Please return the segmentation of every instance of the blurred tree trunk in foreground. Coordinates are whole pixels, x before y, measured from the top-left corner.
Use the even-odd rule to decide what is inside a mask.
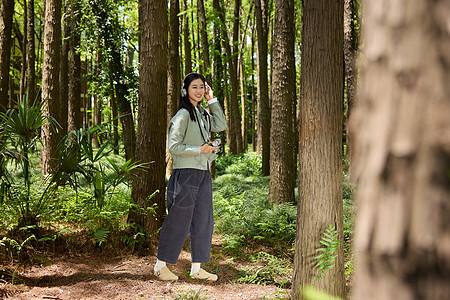
[[[431,300],[450,299],[450,67],[450,1],[426,1],[382,0],[363,2],[365,26],[363,35],[365,54],[361,71],[361,98],[351,124],[357,131],[355,150],[355,174],[359,184],[357,200],[359,205],[355,241],[356,255],[358,259],[353,299],[412,300],[426,299]]]

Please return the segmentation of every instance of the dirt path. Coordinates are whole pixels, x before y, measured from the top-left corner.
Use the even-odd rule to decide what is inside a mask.
[[[213,284],[190,279],[187,275],[190,269],[190,254],[183,250],[177,265],[169,267],[181,278],[176,282],[160,282],[153,274],[153,266],[156,260],[155,256],[145,257],[130,256],[118,257],[112,257],[84,255],[75,257],[62,257],[53,259],[48,265],[36,266],[27,269],[20,273],[24,283],[16,285],[7,284],[0,282],[0,291],[8,295],[3,298],[12,299],[59,299],[63,300],[76,299],[173,299],[183,295],[182,299],[278,299],[287,298],[288,290],[284,290],[272,285],[265,286],[259,285],[232,283],[238,276],[239,263],[230,263],[221,255],[212,256],[212,261],[204,267],[219,274],[219,280]],[[194,296],[198,291],[200,298],[190,298],[185,296]]]

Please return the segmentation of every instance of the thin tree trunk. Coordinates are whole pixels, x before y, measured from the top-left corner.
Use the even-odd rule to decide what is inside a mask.
[[[36,58],[35,51],[35,38],[34,31],[35,25],[34,18],[35,14],[34,11],[34,0],[28,0],[28,8],[27,35],[28,39],[27,44],[28,48],[27,55],[28,55],[27,60],[27,73],[28,99],[28,103],[31,104],[36,100],[36,86],[35,63]]]
[[[119,153],[119,133],[118,131],[119,121],[117,101],[116,95],[114,91],[114,84],[111,79],[110,85],[111,87],[110,100],[111,112],[112,116],[113,132],[114,150],[114,154],[118,155]]]
[[[70,32],[70,19],[67,15],[68,10],[70,9],[66,1],[64,9],[66,17],[63,18],[63,38],[61,54],[60,63],[59,86],[60,100],[61,104],[59,108],[60,112],[59,113],[58,123],[60,124],[61,136],[67,135],[68,131],[68,110],[69,88],[68,90],[69,82],[69,66]]]
[[[94,105],[93,125],[96,126],[102,124],[102,99],[98,97],[97,93],[94,94],[94,98],[93,100],[94,102],[93,107]],[[98,67],[99,65],[101,52],[99,51],[99,47],[97,46],[96,62],[94,64],[94,69],[95,69],[94,73],[97,74],[99,73]],[[93,143],[95,147],[100,147],[101,141],[101,136],[95,135],[93,138]]]
[[[203,61],[204,70],[203,72],[206,78],[207,82],[212,84],[211,70],[210,63],[209,45],[208,38],[208,33],[206,17],[204,5],[204,0],[197,0],[198,11],[199,25],[201,36],[202,59]]]
[[[239,108],[239,78],[238,80],[239,72],[239,50],[238,46],[240,39],[240,16],[241,0],[235,0],[234,3],[233,42],[232,52],[228,52],[228,56],[232,63],[230,67],[231,97],[230,98],[232,122],[235,122],[233,127],[235,132],[235,146],[235,150],[234,154],[243,153],[243,146],[241,124],[241,112]],[[233,153],[231,150],[230,148],[230,152]]]
[[[302,56],[300,98],[301,111],[300,116],[299,183],[298,187],[297,232],[295,247],[294,272],[292,294],[292,299],[302,299],[301,290],[304,285],[312,285],[344,299],[345,293],[344,262],[342,243],[335,253],[336,257],[334,267],[324,272],[321,280],[317,279],[318,270],[314,267],[318,261],[314,259],[318,254],[317,249],[322,247],[320,240],[330,223],[338,233],[338,240],[343,241],[342,174],[342,133],[343,111],[343,1],[309,0],[302,0],[302,41],[301,50]]]
[[[138,171],[138,175],[132,184],[132,199],[140,207],[146,209],[156,204],[155,215],[149,214],[142,214],[140,210],[136,209],[131,210],[128,217],[129,223],[134,222],[144,228],[149,235],[152,243],[156,242],[157,233],[162,224],[164,215],[166,211],[165,200],[165,176],[166,126],[160,126],[167,123],[167,65],[168,35],[160,33],[166,32],[168,26],[167,1],[163,0],[139,0],[139,20],[141,36],[140,47],[140,55],[139,116],[138,123],[136,160],[142,163],[148,163],[146,172]],[[153,198],[149,198],[157,189],[159,191]]]
[[[240,124],[240,116],[238,94],[239,85],[237,75],[237,60],[233,56],[232,49],[230,45],[230,41],[225,25],[225,17],[223,9],[218,0],[214,0],[213,5],[215,10],[218,14],[222,24],[221,28],[223,40],[222,43],[227,55],[229,68],[229,74],[231,86],[231,92],[226,110],[228,110],[228,117],[229,121],[227,133],[229,136],[227,140],[229,147],[230,154],[242,153],[242,138]],[[236,35],[236,30],[239,30],[239,19],[236,16],[239,16],[239,10],[235,11],[235,20],[233,27],[233,39],[237,41],[239,32]],[[235,6],[239,6],[240,0],[235,0]]]
[[[218,22],[214,22],[214,26],[213,30],[214,36],[213,66],[213,77],[212,81],[214,90],[214,94],[217,98],[220,103],[222,107],[225,107],[225,89],[224,70],[222,58],[222,32],[220,24]],[[222,141],[221,145],[219,146],[220,150],[219,153],[225,154],[225,145],[227,141],[228,143],[227,133],[230,130],[220,132],[220,137]],[[218,5],[213,3],[213,7],[216,7]]]
[[[179,39],[180,35],[179,30],[179,0],[171,0],[170,5],[170,19],[169,24],[170,28],[169,45],[168,72],[168,80],[167,87],[168,85],[167,98],[167,124],[178,110],[180,97],[181,83],[180,61],[179,48]],[[166,150],[166,174],[171,174],[173,166],[173,160],[167,148]]]
[[[414,300],[424,299],[431,300],[450,299],[450,226],[450,87],[449,83],[450,69],[449,1],[363,1],[365,26],[363,31],[364,51],[360,75],[361,81],[359,102],[352,116],[351,125],[356,132],[355,158],[355,177],[358,183],[358,213],[355,232],[355,247],[358,260],[353,291],[353,299]],[[400,15],[398,9],[407,7]]]
[[[270,129],[271,115],[269,101],[268,68],[268,0],[255,0],[256,25],[258,38],[257,39],[257,71],[258,75],[257,92],[258,105],[257,108],[257,150],[262,156],[262,173],[265,177],[270,174],[270,166],[269,162],[270,156]]]
[[[247,105],[246,92],[245,88],[244,83],[246,80],[246,76],[244,67],[244,63],[245,62],[241,61],[240,66],[240,79],[241,99],[242,121],[242,148],[243,146],[242,152],[246,152],[248,145],[247,133],[248,123],[247,111],[248,109]]]
[[[189,21],[188,14],[184,13],[183,16],[183,26],[184,48],[184,54],[185,72],[185,76],[190,73],[192,72],[192,61],[191,44],[189,38],[189,34],[190,30],[189,25]],[[186,13],[187,7],[187,0],[183,0],[182,10]]]
[[[27,14],[27,1],[23,0],[23,29],[24,27],[22,38],[22,46],[21,50],[22,54],[22,62],[21,69],[20,84],[19,88],[20,98],[20,102],[22,103],[24,95],[26,94],[26,86],[27,84],[26,80],[27,66],[27,23],[28,19]],[[28,102],[28,105],[30,105],[30,102]]]
[[[87,81],[84,79],[89,72],[88,67],[89,66],[88,61],[85,60],[81,62],[81,83],[80,81],[81,87],[81,110],[84,127],[85,128],[90,128],[92,124],[92,108],[91,99],[89,95],[88,94],[88,90]]]
[[[70,28],[69,51],[69,70],[68,78],[69,82],[68,89],[68,131],[83,128],[83,119],[81,109],[81,60],[80,55],[77,50],[80,44],[80,35],[78,32],[79,28],[78,21],[78,17],[75,12],[76,12],[78,6],[76,0],[70,4]]]
[[[2,0],[0,8],[0,112],[5,112],[8,106],[9,73],[10,67],[10,62],[11,52],[13,20],[14,10],[14,0]]]
[[[254,90],[255,83],[254,78],[254,74],[252,71],[251,80],[251,130],[252,148],[252,152],[256,152],[257,148],[256,134],[255,127],[256,115],[255,117],[256,111],[256,105],[255,88]],[[253,30],[252,29],[252,33],[251,38],[252,36],[251,45],[251,65],[253,71],[255,68],[254,53],[255,35]]]
[[[273,78],[272,89],[273,99],[272,104],[270,166],[269,198],[271,202],[279,203],[283,203],[287,202],[294,203],[294,192],[296,176],[295,165],[293,159],[293,154],[296,150],[293,123],[292,121],[295,115],[295,111],[292,104],[295,100],[296,92],[296,80],[294,46],[295,33],[294,8],[294,0],[278,0],[275,7],[274,34],[278,38],[274,40],[274,54],[272,70]]]
[[[59,85],[59,71],[60,61],[61,39],[61,0],[46,0],[45,4],[44,29],[44,58],[43,67],[42,90],[42,98],[44,102],[43,110],[43,114],[57,119],[59,112],[59,93],[58,89]],[[59,141],[58,135],[47,121],[42,128],[42,141],[43,147],[41,153],[42,175],[44,177],[52,171],[58,163],[57,158],[57,148]]]

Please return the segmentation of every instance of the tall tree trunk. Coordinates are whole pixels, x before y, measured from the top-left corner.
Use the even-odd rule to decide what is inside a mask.
[[[225,89],[224,70],[222,58],[222,33],[221,26],[218,22],[214,22],[213,32],[214,36],[213,67],[212,86],[214,89],[214,94],[217,98],[221,106],[225,108]],[[219,153],[225,154],[225,141],[228,141],[227,136],[227,132],[230,130],[219,132],[222,142],[219,147],[220,149]],[[213,3],[213,7],[217,7],[217,4]]]
[[[83,122],[84,129],[85,128],[90,128],[92,125],[92,108],[91,99],[88,93],[88,90],[87,81],[85,80],[86,76],[89,72],[88,68],[89,64],[87,60],[85,60],[81,62],[81,75],[80,79],[81,89],[81,111]]]
[[[68,84],[69,82],[68,91],[68,131],[83,128],[83,118],[81,110],[82,105],[81,94],[81,61],[80,54],[77,50],[80,44],[79,23],[76,11],[78,10],[78,0],[74,0],[70,6],[70,28],[69,51],[69,65]]]
[[[232,65],[230,62],[230,73],[231,93],[230,98],[232,122],[235,122],[233,127],[235,132],[236,154],[243,152],[243,146],[241,124],[241,112],[239,108],[239,101],[240,103],[239,94],[239,61],[238,59],[239,55],[239,51],[238,47],[240,39],[240,18],[241,0],[235,0],[234,3],[233,42],[232,52],[228,52],[229,61],[232,61]]]
[[[179,16],[178,18],[179,10],[179,0],[171,0],[170,5],[170,15],[169,30],[170,28],[169,45],[168,70],[168,81],[167,104],[167,121],[169,122],[171,118],[175,115],[178,109],[179,105],[181,85],[180,59],[179,50]],[[166,148],[166,174],[171,174],[173,166],[173,161],[170,154]]]
[[[94,126],[98,126],[98,125],[102,124],[102,99],[98,97],[97,93],[95,93],[94,96],[94,117],[93,115],[94,122]],[[98,74],[99,72],[98,68],[100,60],[100,52],[97,46],[97,54],[95,58],[94,69],[94,74]],[[95,135],[93,138],[93,142],[95,147],[100,147],[101,141],[102,136]]]
[[[68,110],[69,88],[68,90],[69,82],[69,66],[70,32],[70,19],[67,15],[64,19],[63,28],[63,40],[61,52],[60,62],[59,85],[60,100],[61,104],[59,108],[59,116],[58,120],[57,120],[61,127],[61,136],[67,135],[68,131]],[[68,2],[69,1],[65,1],[64,9],[66,16],[70,8]]]
[[[229,99],[229,106],[228,108],[229,112],[228,116],[229,120],[229,128],[228,126],[229,137],[227,140],[229,147],[230,154],[242,153],[242,138],[240,126],[239,98],[238,96],[239,84],[237,76],[237,60],[233,57],[234,49],[230,45],[230,40],[225,25],[225,14],[218,0],[214,0],[213,3],[214,10],[218,13],[221,23],[221,27],[223,40],[223,44],[228,60],[230,84],[231,84],[231,91]],[[239,18],[235,15],[239,16],[239,10],[234,12],[235,19],[233,27],[233,39],[238,42],[239,28]],[[240,0],[235,0],[235,7],[239,6]]]
[[[251,128],[252,148],[252,152],[256,152],[257,148],[255,125],[256,118],[255,113],[256,115],[256,105],[255,88],[254,90],[255,83],[254,78],[254,74],[252,71],[251,80]],[[251,38],[252,36],[251,45],[251,67],[253,71],[255,68],[254,53],[255,35],[253,30],[252,33]]]
[[[301,50],[302,56],[300,98],[301,111],[300,116],[299,183],[298,188],[299,194],[297,214],[297,233],[295,247],[294,273],[292,295],[293,299],[301,299],[301,288],[306,285],[313,285],[330,293],[335,296],[344,297],[345,291],[343,246],[339,247],[336,252],[337,257],[333,268],[325,271],[320,280],[316,279],[318,271],[315,267],[316,262],[314,258],[320,253],[315,250],[321,248],[320,239],[330,223],[337,231],[339,240],[343,241],[342,182],[342,138],[343,104],[343,1],[302,0],[302,41]]]
[[[244,84],[246,80],[245,66],[242,58],[241,56],[240,67],[240,77],[239,75],[240,81],[240,88],[241,92],[240,94],[241,100],[242,122],[242,152],[246,152],[248,145],[247,133],[248,123],[247,111],[248,111],[246,95],[246,92]]]
[[[272,70],[273,77],[273,81],[271,86],[273,95],[272,106],[270,146],[270,173],[269,196],[270,201],[282,203],[287,202],[294,203],[294,192],[296,177],[296,164],[293,160],[293,154],[296,150],[293,122],[295,112],[292,102],[296,102],[296,80],[294,48],[295,30],[294,7],[294,0],[277,0],[275,9],[274,30],[274,34],[277,38],[274,41],[273,50],[274,54]]]
[[[28,39],[27,44],[28,47],[27,52],[27,75],[28,97],[28,103],[31,104],[36,100],[36,86],[35,63],[36,58],[35,51],[35,36],[34,31],[35,27],[34,16],[35,16],[34,9],[34,0],[28,0],[28,12],[27,31],[27,35]]]
[[[450,299],[450,201],[450,84],[450,60],[449,1],[384,1],[363,1],[365,24],[363,34],[365,54],[361,69],[361,97],[352,117],[351,124],[356,132],[355,159],[355,173],[358,184],[357,202],[359,206],[355,234],[355,246],[358,263],[355,276],[354,299],[413,300],[425,299],[430,300]],[[399,8],[406,8],[400,15]]]
[[[118,155],[119,153],[119,139],[120,139],[118,130],[119,122],[117,99],[116,95],[114,91],[114,84],[111,78],[110,84],[110,88],[111,90],[110,95],[110,99],[111,113],[113,128],[113,136],[114,154]]]
[[[21,72],[19,89],[20,97],[20,102],[22,102],[23,98],[26,93],[26,87],[27,81],[26,83],[27,63],[27,23],[28,19],[27,14],[27,0],[23,0],[23,29],[24,27],[22,38],[22,46],[21,50],[22,54],[22,59]]]
[[[268,13],[268,0],[256,0],[255,3],[256,25],[258,38],[257,39],[257,91],[257,98],[258,102],[257,109],[257,150],[262,156],[262,173],[265,177],[270,174],[270,165],[269,161],[270,157],[270,123],[271,121],[269,99],[268,70]]]
[[[204,70],[203,72],[205,76],[208,83],[212,84],[212,82],[210,60],[209,48],[208,33],[206,17],[204,5],[204,0],[197,0],[198,12],[199,24],[201,39],[202,57]]]
[[[11,50],[13,21],[14,9],[14,0],[2,0],[0,8],[0,112],[5,112],[8,106],[8,99],[9,77],[10,64]]]
[[[185,76],[190,73],[192,72],[192,61],[191,44],[189,38],[189,31],[190,33],[189,22],[188,13],[186,13],[187,8],[187,0],[183,0],[182,10],[185,12],[183,15],[183,27],[184,49],[184,58],[185,68],[184,73],[185,71]]]
[[[43,67],[42,90],[42,98],[44,102],[43,110],[43,114],[57,119],[59,112],[59,93],[58,89],[59,85],[59,71],[60,61],[61,39],[61,0],[46,0],[44,12],[44,50]],[[57,148],[59,141],[58,134],[53,130],[48,122],[42,128],[42,141],[43,147],[41,153],[42,176],[45,176],[53,170],[57,164]]]
[[[165,166],[167,107],[167,60],[168,40],[167,29],[168,25],[167,0],[139,0],[139,20],[141,36],[140,47],[140,62],[139,109],[136,160],[141,163],[148,163],[146,172],[138,171],[132,186],[132,199],[140,207],[145,209],[156,204],[156,215],[142,214],[141,210],[135,209],[131,210],[128,217],[129,222],[134,222],[144,228],[151,238],[151,242],[156,242],[157,233],[162,224],[166,209],[165,202]],[[149,198],[156,190],[160,190],[153,198]]]
[[[93,117],[93,125],[96,126],[102,124],[102,99],[98,97],[97,93],[94,94],[93,112],[94,110]],[[94,72],[95,74],[99,74],[98,66],[99,66],[101,51],[100,53],[99,48],[97,45],[96,61],[94,64]],[[95,135],[93,138],[93,143],[95,147],[100,147],[101,141],[101,136]]]

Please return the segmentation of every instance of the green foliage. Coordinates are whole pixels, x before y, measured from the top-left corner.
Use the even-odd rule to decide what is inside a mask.
[[[310,286],[304,286],[301,291],[302,294],[305,299],[306,300],[343,300],[339,297],[336,297],[332,296],[325,292],[321,291],[314,287]]]
[[[324,272],[325,271],[333,268],[335,264],[335,260],[337,256],[335,253],[337,249],[341,244],[341,242],[338,238],[338,232],[331,223],[329,224],[322,237],[320,243],[325,246],[315,250],[322,253],[314,258],[318,261],[315,266],[318,270],[317,279],[321,279]]]
[[[1,258],[3,261],[9,254],[10,261],[13,262],[15,257],[16,258],[20,258],[22,253],[25,249],[25,246],[32,240],[36,240],[36,239],[35,235],[30,235],[30,236],[25,239],[25,240],[21,242],[16,240],[15,239],[4,236],[0,241],[0,249],[1,249],[0,253],[2,257]]]
[[[240,174],[244,176],[257,176],[261,175],[262,161],[261,156],[255,153],[252,152],[235,155],[231,155],[223,156],[218,157],[215,162],[216,166],[216,175],[222,175],[226,173],[231,174]]]
[[[199,291],[194,291],[192,290],[187,292],[183,294],[179,294],[176,298],[173,299],[178,300],[206,300],[210,298],[208,297],[203,297],[200,295],[201,289],[197,290]]]
[[[0,178],[1,186],[0,205],[4,205],[8,211],[15,211],[20,225],[25,225],[36,224],[39,214],[42,212],[45,198],[50,190],[46,188],[41,192],[39,197],[33,197],[31,186],[32,177],[30,161],[39,141],[39,132],[42,127],[47,121],[54,130],[58,124],[51,118],[41,114],[43,102],[28,105],[28,97],[24,96],[21,103],[17,103],[17,109],[10,109],[5,113],[0,114],[1,154],[1,169]],[[21,175],[17,177],[13,177],[11,173],[7,170],[8,161],[13,161],[20,169]],[[18,183],[16,179],[20,179]]]
[[[227,242],[225,248],[231,251],[238,250],[244,241],[251,241],[258,240],[264,242],[273,243],[277,244],[281,242],[290,245],[295,239],[295,231],[296,207],[292,204],[287,203],[283,204],[274,204],[269,201],[267,195],[268,177],[246,177],[227,174],[217,178],[214,185],[217,190],[214,195],[214,207],[217,231],[223,234]]]
[[[262,251],[252,258],[254,262],[258,263],[258,265],[251,266],[240,270],[240,277],[236,282],[243,283],[260,284],[264,285],[269,284],[274,284],[280,287],[285,288],[290,279],[290,277],[292,274],[292,269],[288,266],[290,266],[290,262],[285,259],[278,258],[272,255]]]
[[[275,292],[268,296],[264,296],[262,299],[264,300],[269,299],[273,300],[286,299],[290,299],[290,297],[289,293],[285,290],[279,290]]]

